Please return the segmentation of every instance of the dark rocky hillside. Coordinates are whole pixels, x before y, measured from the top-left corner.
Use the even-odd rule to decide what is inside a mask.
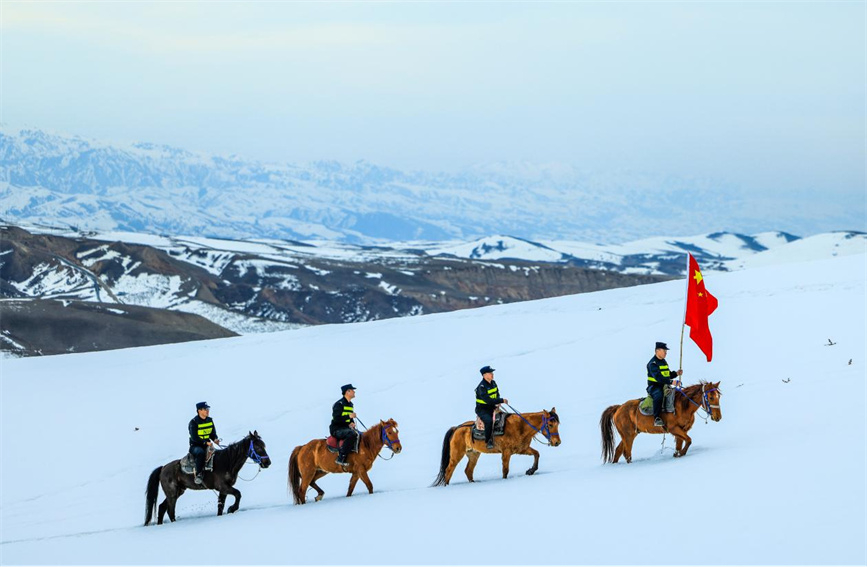
[[[430,257],[423,253],[382,254],[372,249],[367,260],[346,260],[317,256],[315,248],[293,243],[291,251],[271,243],[263,253],[238,252],[228,241],[224,250],[173,239],[171,246],[158,248],[145,245],[34,233],[12,225],[0,227],[0,296],[8,300],[45,299],[77,300],[125,307],[138,306],[201,313],[219,325],[234,328],[224,321],[241,319],[308,325],[355,322],[447,311],[650,283],[670,279],[664,276],[632,275],[561,264],[515,261],[483,261],[446,257]],[[73,304],[52,302],[53,316],[60,321],[58,310],[67,309],[69,318],[97,316]],[[11,319],[3,327],[14,334],[25,319]],[[181,340],[167,331],[167,342]],[[133,326],[117,332],[132,333]]]
[[[174,311],[137,306],[75,301],[34,299],[0,301],[0,341],[2,349],[23,356],[75,353],[229,337],[237,335],[198,315]]]

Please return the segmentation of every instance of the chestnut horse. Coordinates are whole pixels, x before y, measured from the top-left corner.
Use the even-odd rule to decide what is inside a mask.
[[[685,456],[693,440],[686,434],[694,424],[696,410],[701,408],[716,422],[721,420],[719,383],[703,382],[676,390],[675,413],[661,413],[665,427],[654,426],[654,417],[641,414],[639,410],[639,399],[631,400],[621,405],[610,406],[602,413],[600,424],[602,439],[602,458],[605,463],[616,463],[622,454],[628,463],[632,462],[632,445],[636,436],[640,433],[662,434],[668,432],[676,438],[676,450],[673,457]],[[613,423],[622,439],[615,449]]]
[[[504,435],[493,437],[494,449],[487,449],[485,440],[473,440],[472,429],[473,420],[451,428],[446,432],[443,443],[440,471],[432,486],[447,486],[459,462],[467,455],[468,461],[465,472],[469,482],[474,482],[473,472],[481,453],[502,453],[503,479],[508,477],[510,457],[514,454],[534,456],[533,466],[525,472],[532,476],[538,469],[539,453],[529,445],[536,434],[541,433],[551,446],[559,446],[561,442],[558,430],[560,421],[555,408],[549,412],[544,410],[540,412],[524,414],[507,414]]]
[[[295,504],[306,504],[306,493],[309,487],[313,487],[318,493],[314,500],[318,502],[324,497],[324,491],[316,484],[317,480],[329,473],[352,473],[346,497],[351,496],[359,478],[363,481],[369,492],[373,493],[373,485],[367,473],[383,447],[387,445],[395,454],[401,452],[402,448],[398,435],[398,425],[392,418],[373,426],[360,435],[358,452],[350,453],[347,458],[347,465],[344,467],[336,463],[337,454],[328,450],[325,439],[315,439],[302,446],[296,447],[291,454],[288,467],[288,483],[291,488]]]

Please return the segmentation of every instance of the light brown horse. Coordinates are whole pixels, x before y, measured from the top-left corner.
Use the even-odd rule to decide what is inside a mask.
[[[352,473],[346,497],[351,496],[359,478],[363,481],[369,492],[373,493],[373,485],[367,473],[383,447],[387,445],[395,454],[401,452],[402,448],[398,435],[398,424],[392,419],[380,422],[361,434],[359,442],[358,452],[349,453],[346,467],[336,464],[337,454],[328,450],[325,439],[315,439],[304,445],[296,447],[291,454],[288,469],[288,483],[292,491],[294,504],[306,504],[306,493],[309,487],[313,487],[318,493],[314,500],[318,502],[324,497],[324,491],[316,484],[317,480],[329,473]]]
[[[446,432],[443,443],[440,471],[432,486],[444,486],[448,485],[458,463],[467,455],[468,461],[465,472],[469,482],[474,482],[473,472],[481,453],[502,453],[503,479],[508,477],[510,457],[514,454],[534,456],[533,466],[525,472],[532,476],[538,469],[539,453],[529,445],[535,435],[541,433],[551,446],[559,446],[561,442],[558,429],[560,421],[555,408],[551,408],[550,412],[544,410],[540,412],[523,414],[507,414],[504,435],[493,437],[494,449],[487,449],[485,440],[474,440],[472,434],[472,420],[451,428]]]
[[[600,424],[602,439],[602,458],[605,463],[616,463],[622,454],[628,463],[632,462],[632,445],[636,436],[640,433],[662,434],[667,432],[673,435],[676,441],[676,450],[673,457],[685,456],[692,441],[687,433],[694,424],[696,410],[701,408],[716,422],[721,420],[719,383],[703,382],[675,391],[675,413],[661,413],[665,427],[654,426],[654,417],[641,414],[639,410],[639,399],[631,400],[621,405],[610,406],[602,413]],[[615,449],[613,423],[622,439]]]

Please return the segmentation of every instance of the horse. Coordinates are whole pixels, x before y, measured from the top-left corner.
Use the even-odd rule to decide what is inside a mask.
[[[505,430],[503,436],[494,436],[494,449],[487,449],[485,441],[472,439],[472,420],[452,427],[446,432],[443,443],[440,470],[432,486],[448,486],[456,467],[466,454],[468,461],[465,472],[469,482],[474,482],[473,472],[481,453],[501,453],[503,478],[508,476],[510,459],[513,454],[533,455],[534,462],[531,468],[526,471],[526,475],[533,475],[538,469],[539,453],[529,445],[536,434],[540,433],[548,440],[548,444],[555,447],[560,445],[559,425],[560,420],[555,408],[546,411],[524,414],[507,414]]]
[[[224,449],[216,452],[213,457],[213,470],[204,472],[202,485],[195,484],[193,475],[182,472],[179,459],[154,469],[149,478],[146,490],[146,507],[145,526],[149,525],[155,513],[159,486],[160,484],[166,497],[159,506],[157,523],[162,524],[166,511],[172,523],[176,520],[175,513],[176,502],[186,489],[198,490],[211,489],[218,491],[218,516],[222,515],[227,494],[233,495],[235,499],[227,512],[233,514],[239,507],[241,493],[233,487],[238,477],[238,473],[249,457],[262,468],[268,468],[272,462],[267,454],[264,441],[260,438],[257,431],[253,431],[239,441],[231,444]]]
[[[350,498],[359,479],[363,481],[369,492],[373,494],[373,486],[367,472],[371,469],[375,460],[385,445],[395,454],[400,453],[402,448],[398,435],[398,425],[392,418],[385,421],[381,421],[360,435],[358,451],[348,454],[346,466],[336,464],[336,454],[329,451],[325,439],[315,439],[302,446],[297,446],[291,453],[288,468],[288,485],[292,493],[294,504],[305,504],[307,489],[312,486],[317,492],[316,501],[320,501],[325,494],[315,481],[330,473],[351,473],[348,489],[346,496]]]
[[[678,397],[675,404],[675,414],[665,413],[660,414],[666,426],[654,426],[654,417],[641,414],[639,410],[639,399],[631,400],[621,405],[612,405],[602,412],[600,423],[602,442],[602,458],[604,463],[617,463],[621,455],[625,456],[626,462],[632,463],[632,445],[635,438],[639,433],[661,434],[667,432],[672,434],[676,441],[675,458],[685,456],[692,442],[687,433],[694,424],[696,410],[702,408],[716,422],[721,421],[721,412],[719,402],[722,394],[719,388],[720,382],[712,383],[701,381],[700,383],[676,390]],[[615,450],[612,424],[616,427],[621,439]]]

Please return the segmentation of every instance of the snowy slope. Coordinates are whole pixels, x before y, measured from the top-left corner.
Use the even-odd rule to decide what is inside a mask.
[[[704,281],[721,303],[710,324],[715,338],[715,360],[708,364],[688,339],[684,346],[685,381],[722,380],[722,422],[695,425],[689,455],[675,460],[670,437],[639,435],[632,464],[601,465],[598,417],[606,407],[643,394],[645,364],[657,339],[674,346],[668,361],[677,365],[684,285],[679,281],[443,314],[140,349],[2,361],[2,494],[0,498],[0,564],[865,564],[865,397],[867,258],[864,254],[710,275]],[[212,492],[186,493],[179,502],[177,524],[143,528],[145,482],[151,470],[186,451],[185,428],[196,401],[208,400],[222,438],[235,441],[254,428],[262,434],[275,465],[249,482],[238,482],[243,495],[239,514],[217,518]],[[471,416],[479,366],[494,365],[501,390],[520,411],[556,407],[562,419],[560,448],[541,447],[540,471],[533,478],[522,475],[531,458],[513,457],[511,478],[500,480],[500,459],[483,455],[476,470],[477,484],[465,483],[461,464],[449,488],[428,488],[438,469],[442,437],[448,427]],[[349,477],[333,474],[320,481],[327,494],[323,502],[294,507],[286,492],[286,465],[292,447],[324,434],[341,384],[351,381],[358,387],[357,410],[366,424],[392,417],[399,422],[404,451],[389,462],[378,461],[370,473],[376,493],[343,497]],[[343,549],[336,544],[335,525],[350,530],[353,543]],[[251,479],[257,471],[247,466],[241,476]]]

